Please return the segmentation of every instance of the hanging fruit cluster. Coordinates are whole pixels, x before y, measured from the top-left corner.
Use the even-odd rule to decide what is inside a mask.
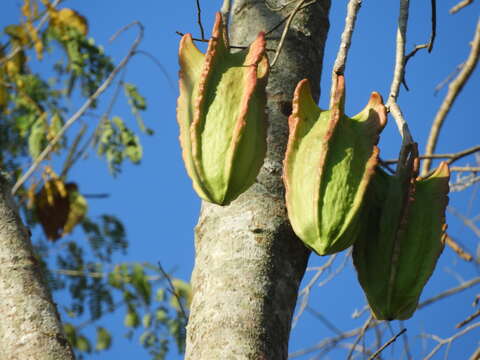
[[[185,165],[196,192],[204,200],[221,205],[227,205],[253,184],[263,163],[266,150],[266,130],[267,126],[265,114],[266,95],[265,90],[269,68],[268,60],[265,54],[265,36],[261,32],[248,49],[230,54],[227,32],[222,23],[221,15],[217,13],[212,36],[206,54],[201,53],[193,43],[191,35],[187,33],[181,40],[179,53],[180,65],[180,94],[177,107],[177,117],[180,129],[180,140]]]
[[[449,169],[445,162],[429,177],[417,178],[419,160],[415,144],[409,147],[407,161],[399,166],[395,175],[389,175],[379,168],[378,136],[386,124],[386,109],[379,94],[374,92],[366,106],[359,114],[349,117],[344,114],[345,89],[343,76],[338,75],[331,108],[325,111],[318,108],[312,97],[308,80],[301,80],[294,93],[292,114],[289,118],[289,137],[284,162],[283,178],[285,186],[288,215],[294,231],[305,245],[320,255],[336,253],[353,245],[353,261],[358,273],[358,278],[375,317],[382,320],[407,319],[414,313],[423,288],[431,275],[443,249],[445,232],[445,209],[448,202]],[[218,13],[212,35],[205,56],[196,48],[189,33],[183,37],[180,46],[180,92],[177,111],[184,162],[194,188],[202,199],[220,205],[227,205],[253,184],[263,162],[266,150],[265,90],[269,68],[262,32],[246,51],[230,54],[227,33],[222,23],[221,17]]]
[[[445,226],[445,210],[448,202],[449,182],[449,170],[446,163],[442,163],[431,176],[424,178],[417,177],[419,159],[414,148],[406,165],[392,177],[378,168],[373,182],[368,205],[364,213],[362,222],[364,226],[354,244],[353,251],[353,261],[357,270],[359,282],[364,290],[373,313],[379,320],[406,319],[411,317],[415,311],[422,291],[433,271],[444,246]]]
[[[349,247],[354,241],[360,225],[360,216],[366,192],[378,162],[378,136],[386,123],[386,111],[379,94],[373,93],[365,109],[356,116],[349,118],[344,113],[344,79],[340,76],[331,110],[323,111],[318,108],[312,97],[307,79],[302,80],[295,90],[293,102],[293,112],[289,119],[290,133],[284,163],[284,180],[286,191],[286,202],[290,221],[295,232],[305,243],[310,248],[321,255],[334,253]]]

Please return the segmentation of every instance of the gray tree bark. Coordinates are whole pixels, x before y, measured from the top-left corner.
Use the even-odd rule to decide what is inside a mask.
[[[267,156],[256,183],[229,206],[224,207],[203,203],[195,237],[196,258],[192,276],[193,298],[187,333],[186,359],[193,360],[231,359],[274,360],[287,359],[290,328],[298,290],[310,253],[292,231],[286,213],[282,176],[282,164],[288,136],[288,116],[291,111],[291,102],[295,85],[303,78],[310,79],[314,96],[318,99],[324,47],[329,27],[328,16],[331,0],[320,0],[299,12],[292,24],[280,56],[269,77],[267,107],[269,123]],[[263,0],[237,0],[232,8],[231,45],[249,45],[259,32],[271,29],[287,16],[297,2],[279,12],[268,8]],[[281,26],[276,32],[268,36],[267,48],[275,49],[282,30]],[[267,1],[277,8],[288,1]]]
[[[46,284],[42,278],[42,273],[39,265],[33,254],[29,233],[22,223],[10,194],[11,188],[0,173],[0,317],[0,360],[24,360],[28,359],[43,360],[64,360],[75,359],[71,348],[65,337],[59,316]]]

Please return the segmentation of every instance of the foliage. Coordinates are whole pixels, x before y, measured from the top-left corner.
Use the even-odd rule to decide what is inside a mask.
[[[91,154],[97,154],[105,159],[112,174],[119,175],[125,160],[138,164],[143,156],[140,133],[153,134],[144,122],[141,115],[147,108],[147,102],[135,84],[126,82],[122,79],[116,83],[117,88],[124,88],[126,99],[132,110],[132,119],[123,119],[111,114],[118,97],[118,91],[112,96],[105,112],[94,121],[79,119],[81,126],[73,126],[66,135],[57,140],[62,134],[71,114],[76,112],[79,103],[92,99],[89,110],[99,110],[104,101],[94,94],[116,68],[112,59],[90,36],[87,19],[73,9],[65,8],[58,9],[48,0],[24,0],[21,9],[21,21],[6,25],[0,38],[0,161],[0,168],[18,177],[38,158],[48,144],[54,144],[53,148],[36,172],[18,189],[16,199],[25,220],[33,235],[32,239],[37,256],[53,292],[68,293],[70,299],[58,306],[67,317],[64,327],[67,336],[80,358],[85,354],[108,350],[115,341],[103,317],[115,311],[124,311],[126,331],[129,337],[138,336],[140,342],[154,359],[163,359],[172,341],[177,344],[179,351],[183,350],[185,318],[173,301],[177,297],[165,289],[170,285],[158,267],[146,264],[114,264],[113,259],[126,252],[128,246],[127,235],[122,221],[112,214],[90,215],[88,209],[88,196],[82,193],[82,185],[71,176],[70,169],[81,164],[80,160]],[[189,294],[189,285],[176,280],[180,287],[178,296],[186,305]],[[84,334],[87,327],[95,327],[95,340]],[[130,125],[134,117],[140,132]]]

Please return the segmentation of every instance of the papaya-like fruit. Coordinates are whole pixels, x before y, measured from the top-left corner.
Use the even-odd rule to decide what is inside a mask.
[[[188,174],[192,180],[194,189],[202,199],[220,205],[227,205],[253,184],[263,163],[266,151],[266,139],[267,123],[265,114],[266,96],[266,87],[269,68],[265,47],[265,35],[261,32],[256,39],[247,49],[233,53],[230,52],[227,32],[222,22],[221,14],[217,13],[214,28],[205,55],[194,45],[191,34],[184,35],[180,43],[179,55],[180,69],[180,93],[177,104],[177,118],[180,129],[180,141],[184,163]]]
[[[376,146],[380,132],[386,124],[386,110],[380,95],[374,91],[365,109],[351,118],[344,115],[344,76],[338,76],[336,91],[331,109],[324,111],[319,109],[312,97],[308,80],[303,80],[298,84],[294,94],[292,114],[289,118],[289,138],[284,163],[283,178],[286,190],[286,203],[290,222],[297,236],[311,249],[320,255],[335,253],[352,245],[359,231],[360,213],[362,209],[366,190],[377,166],[379,150]]]
[[[450,175],[447,163],[442,163],[431,176],[424,178],[417,177],[418,157],[415,155],[408,160],[408,165],[401,171],[394,175],[389,175],[378,168],[368,193],[368,207],[365,211],[363,220],[364,228],[353,247],[353,261],[356,268],[359,281],[365,293],[374,316],[379,320],[404,320],[410,318],[416,310],[422,290],[433,272],[439,257],[443,249],[446,226],[445,221],[445,210],[448,202],[449,182]]]

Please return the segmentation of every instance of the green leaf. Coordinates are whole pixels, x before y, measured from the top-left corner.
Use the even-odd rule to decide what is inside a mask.
[[[140,322],[139,317],[137,313],[133,308],[129,308],[129,309],[124,319],[124,325],[127,327],[133,327],[135,328],[139,326]]]
[[[108,283],[112,286],[118,289],[121,289],[123,286],[123,278],[116,269],[113,272],[109,273],[108,278]]]
[[[161,302],[165,300],[165,289],[161,288],[160,287],[157,291],[156,296],[156,301]]]
[[[147,279],[142,265],[138,264],[134,264],[132,271],[132,284],[138,292],[141,297],[146,304],[149,305],[151,301],[151,291],[152,293],[151,285]]]
[[[165,323],[168,319],[168,314],[167,310],[163,307],[159,307],[155,312],[156,320],[162,323]]]
[[[128,83],[124,83],[124,87],[125,93],[128,99],[128,101],[131,107],[131,110],[134,115],[141,130],[151,136],[154,132],[150,129],[146,127],[142,117],[140,114],[140,111],[145,111],[147,108],[146,99],[139,93],[137,88],[134,84]]]
[[[74,344],[76,340],[76,328],[70,323],[63,323],[63,327],[65,334],[67,338],[71,344]]]
[[[146,331],[140,336],[139,341],[141,345],[147,348],[154,346],[157,339],[156,335],[151,331]]]
[[[89,341],[85,336],[81,335],[77,337],[76,341],[75,346],[78,350],[89,353],[91,352],[91,345]]]
[[[181,302],[183,299],[183,304],[188,308],[190,304],[192,293],[190,284],[183,281],[179,279],[173,279],[172,282],[177,296],[172,295],[170,299],[170,303],[172,307],[174,307],[177,311],[181,311],[180,305],[178,302],[177,295]]]
[[[16,117],[15,122],[16,125],[21,137],[24,137],[32,126],[32,124],[36,121],[37,117],[35,113],[30,112],[26,114]]]
[[[36,159],[45,146],[47,137],[47,124],[45,120],[46,116],[46,113],[44,113],[35,121],[31,129],[28,141],[29,145],[29,151],[32,159]]]
[[[152,314],[150,313],[148,313],[144,315],[142,319],[142,323],[145,328],[149,328],[151,326],[152,320]]]
[[[97,335],[96,350],[100,351],[109,349],[111,345],[112,339],[111,335],[105,328],[101,327],[97,327]]]
[[[143,154],[143,150],[138,137],[128,128],[120,117],[115,116],[110,120],[104,119],[99,140],[98,150],[98,154],[106,156],[110,169],[114,175],[119,171],[122,163],[125,158],[129,158],[131,162],[136,164],[140,162]]]

